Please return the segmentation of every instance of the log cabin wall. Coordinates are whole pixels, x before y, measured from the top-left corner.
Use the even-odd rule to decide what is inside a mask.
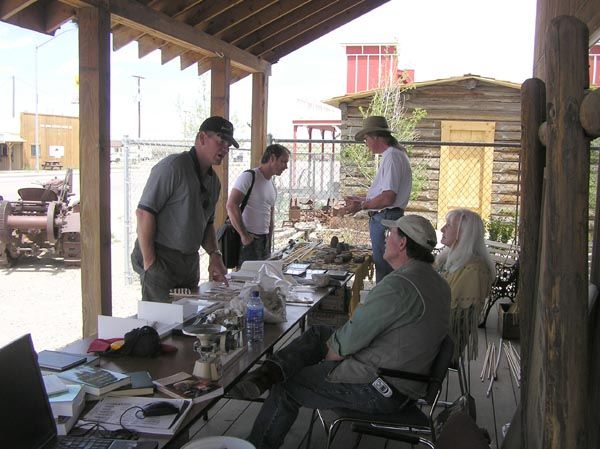
[[[467,121],[490,122],[495,125],[494,143],[519,143],[521,126],[520,107],[520,85],[472,76],[467,76],[440,81],[417,83],[415,88],[406,92],[405,106],[407,115],[417,108],[424,108],[427,112],[427,116],[419,122],[416,129],[418,140],[431,141],[441,141],[443,121]],[[493,162],[491,204],[491,217],[505,216],[516,210],[518,198],[518,188],[519,148],[506,148],[498,147],[493,149]],[[437,217],[440,165],[440,146],[414,146],[411,152],[411,165],[425,164],[427,183],[416,199],[410,201],[408,211],[425,215],[435,223]],[[343,139],[353,139],[355,132],[362,127],[363,120],[360,109],[367,110],[373,94],[359,94],[339,104],[342,114],[341,134]],[[347,166],[343,166],[341,185],[348,189],[358,189],[353,179],[355,175]]]

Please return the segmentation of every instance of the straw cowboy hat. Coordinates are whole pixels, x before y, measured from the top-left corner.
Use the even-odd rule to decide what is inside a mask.
[[[365,135],[374,132],[387,132],[391,134],[392,130],[390,129],[386,120],[384,116],[370,116],[365,119],[364,124],[362,129],[358,131],[355,135],[355,139],[358,141],[362,141],[364,139]]]

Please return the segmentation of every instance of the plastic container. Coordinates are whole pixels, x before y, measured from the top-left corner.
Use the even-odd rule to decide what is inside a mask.
[[[246,318],[246,332],[248,343],[258,342],[262,342],[264,338],[264,307],[258,291],[253,291],[247,305]]]

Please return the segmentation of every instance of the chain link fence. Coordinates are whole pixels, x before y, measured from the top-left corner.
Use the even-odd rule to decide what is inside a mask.
[[[407,212],[425,215],[439,230],[443,225],[446,211],[458,207],[468,207],[478,212],[485,219],[490,239],[509,242],[515,239],[518,222],[519,196],[519,145],[464,142],[441,142],[412,141],[403,143],[408,148],[413,174],[413,190]],[[345,214],[343,197],[349,195],[365,195],[372,180],[365,178],[359,164],[344,153],[345,145],[357,144],[352,141],[328,140],[319,141],[307,140],[273,139],[272,142],[286,146],[291,153],[288,169],[274,180],[278,193],[275,218],[274,250],[281,249],[291,239],[316,238],[328,241],[334,234],[342,241],[354,244],[369,244],[368,215],[364,211],[349,217]],[[121,169],[124,183],[122,223],[125,257],[129,257],[136,235],[134,212],[153,165],[169,154],[186,151],[193,145],[188,141],[153,141],[124,139],[121,146],[111,148],[111,163],[115,173]],[[229,192],[240,173],[250,167],[250,142],[241,140],[239,148],[229,152]],[[129,283],[133,278],[133,273],[129,267],[124,275]],[[118,234],[119,225],[112,233]]]
[[[519,219],[520,197],[520,175],[519,144],[503,144],[468,142],[411,141],[402,143],[407,147],[413,172],[413,191],[406,212],[424,215],[440,230],[445,222],[445,214],[453,208],[467,207],[478,212],[485,221],[489,239],[511,243],[516,241]],[[344,147],[357,142],[333,140],[316,141],[283,139],[272,139],[272,143],[282,144],[290,150],[291,155],[287,170],[274,180],[278,193],[275,218],[274,251],[283,248],[290,239],[321,239],[327,242],[334,234],[339,240],[354,244],[369,244],[368,219],[366,211],[350,216],[344,214],[344,195],[365,195],[371,180],[359,175],[361,168],[344,154]],[[128,259],[136,237],[135,209],[153,165],[167,155],[188,150],[193,143],[188,141],[157,141],[123,140],[122,145],[111,148],[112,177],[122,175],[124,184],[122,205],[117,197],[112,199],[113,235],[124,239],[126,278],[129,283],[135,278]],[[241,172],[250,168],[250,142],[241,140],[239,149],[229,151],[229,191]],[[598,146],[592,150],[590,185],[590,233],[593,227],[598,168]],[[201,268],[201,276],[206,276],[206,270]],[[208,262],[202,256],[201,264]]]

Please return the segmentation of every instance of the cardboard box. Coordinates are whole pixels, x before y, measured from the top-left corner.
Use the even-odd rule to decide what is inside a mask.
[[[520,337],[518,313],[513,312],[509,312],[512,303],[500,303],[498,311],[498,331],[503,339],[519,339]]]

